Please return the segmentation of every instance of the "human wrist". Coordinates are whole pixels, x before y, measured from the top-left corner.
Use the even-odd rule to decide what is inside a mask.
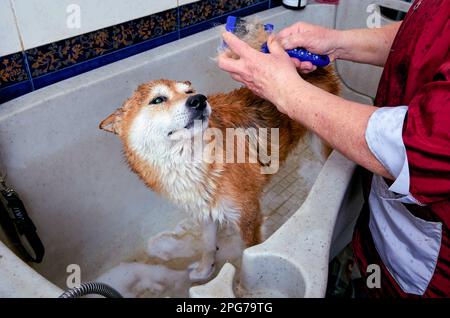
[[[333,39],[334,55],[335,59],[344,59],[344,60],[348,58],[348,53],[346,53],[352,50],[348,50],[350,41],[348,41],[349,35],[349,30],[332,30],[331,38]]]
[[[278,109],[278,110],[292,118],[294,118],[294,116],[297,112],[300,105],[298,105],[298,92],[302,92],[309,83],[304,80],[299,76],[288,81],[289,85],[283,85],[279,90],[279,97],[273,102]]]

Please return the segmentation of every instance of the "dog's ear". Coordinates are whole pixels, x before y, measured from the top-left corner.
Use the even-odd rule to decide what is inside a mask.
[[[135,101],[134,97],[131,97],[124,102],[121,108],[119,108],[100,123],[99,128],[106,131],[116,134],[120,136],[122,132],[122,122],[124,115],[128,109],[129,110],[132,106],[133,102]]]
[[[99,128],[106,131],[119,135],[121,135],[122,129],[122,121],[124,113],[124,109],[123,108],[119,108],[100,123]]]

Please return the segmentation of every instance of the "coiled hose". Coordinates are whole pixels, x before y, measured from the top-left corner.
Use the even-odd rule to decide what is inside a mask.
[[[98,282],[88,282],[80,285],[80,287],[71,289],[63,293],[59,298],[77,298],[88,295],[92,294],[96,294],[108,298],[123,298],[123,296],[113,288],[106,284]]]

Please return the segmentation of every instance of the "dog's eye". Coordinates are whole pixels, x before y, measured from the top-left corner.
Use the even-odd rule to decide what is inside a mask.
[[[154,98],[150,103],[150,104],[154,104],[154,105],[163,103],[164,102],[168,99],[167,98],[163,96],[161,96]]]
[[[195,91],[191,89],[191,90],[186,91],[185,94],[193,94],[194,92]]]

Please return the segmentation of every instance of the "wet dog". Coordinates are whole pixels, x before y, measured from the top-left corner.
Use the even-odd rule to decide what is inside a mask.
[[[216,250],[218,224],[231,223],[238,226],[243,240],[248,247],[261,242],[261,222],[260,199],[264,188],[279,165],[297,145],[306,132],[305,128],[277,110],[273,104],[255,95],[247,88],[206,96],[197,92],[189,81],[156,80],[140,85],[126,103],[99,124],[101,129],[117,134],[122,140],[126,159],[131,168],[149,188],[176,203],[201,222],[203,229],[204,252],[201,260],[190,266],[190,278],[194,281],[203,281],[213,273]],[[339,94],[339,83],[331,66],[303,76],[307,81],[332,93]],[[324,145],[320,151],[325,158],[331,150]],[[243,151],[244,160],[238,160]],[[262,38],[255,46],[261,45]],[[235,142],[240,137],[241,142]]]

